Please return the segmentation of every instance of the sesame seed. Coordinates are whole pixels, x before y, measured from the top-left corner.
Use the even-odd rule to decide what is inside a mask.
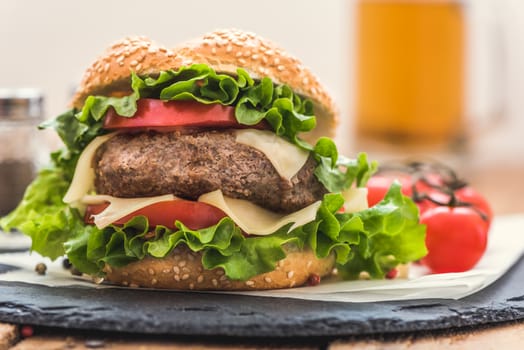
[[[122,66],[124,65],[124,62],[119,62],[119,65]]]
[[[130,282],[129,287],[134,288],[139,288],[139,285],[135,283],[131,283]]]
[[[216,269],[216,274],[220,276],[224,274],[225,273],[224,270],[218,269],[217,271]]]
[[[204,277],[203,275],[199,275],[197,279],[197,283],[202,283],[204,281]]]
[[[241,51],[237,51],[237,54],[236,52],[235,57],[237,57],[237,58],[242,56],[242,52]]]
[[[243,58],[241,58],[237,61],[241,64],[246,64],[246,60]]]
[[[188,254],[187,256],[188,260],[193,261],[195,260],[195,258],[193,254]]]
[[[194,283],[190,283],[189,285],[189,289],[193,290],[194,288]]]
[[[250,57],[254,60],[257,60],[259,56],[258,54],[254,54]]]
[[[312,94],[316,94],[317,93],[317,89],[314,87],[313,86],[310,90],[310,91]]]
[[[181,273],[180,272],[180,268],[177,266],[173,266],[173,271],[177,274]]]
[[[165,274],[166,274],[170,273],[170,269],[164,269],[161,271]]]
[[[227,277],[224,275],[219,278],[220,281],[224,281],[227,280]]]
[[[182,280],[186,280],[189,279],[190,275],[189,277],[189,274],[185,273],[187,274],[185,274],[182,276]]]
[[[128,286],[129,282],[127,281],[122,281],[121,283],[123,284],[121,285]]]
[[[282,71],[286,68],[282,65],[278,65],[277,68],[278,71]]]
[[[294,281],[291,281],[290,286],[290,288],[293,288],[295,286],[296,282],[297,281],[292,280]]]
[[[251,280],[249,280],[245,282],[246,285],[252,287],[255,285],[255,282]]]
[[[178,265],[180,267],[184,267],[186,265],[186,261],[184,260],[183,260],[179,262]]]
[[[123,273],[122,271],[122,276],[127,276],[130,274],[128,272],[124,271]]]
[[[157,284],[158,280],[157,282],[157,279],[153,278],[151,281],[152,286],[153,285]]]
[[[171,57],[175,55],[174,54],[173,52],[168,52],[167,55],[167,57]]]
[[[212,279],[212,283],[215,287],[219,284],[218,283],[217,279]]]
[[[313,262],[310,260],[307,262],[307,268],[310,268]]]
[[[178,282],[180,281],[180,277],[177,273],[175,276],[174,274],[174,280]]]
[[[106,63],[104,67],[104,70],[107,72],[110,68],[110,64],[108,63]]]
[[[150,275],[154,275],[155,273],[155,272],[151,267],[150,269],[149,267],[148,272]]]
[[[214,54],[216,54],[217,50],[216,51],[216,47],[214,47],[211,49],[211,53]]]
[[[309,79],[306,77],[304,77],[302,82],[304,83],[302,84],[308,84],[309,83]]]
[[[150,47],[148,50],[148,53],[154,54],[155,53],[159,50],[158,49],[154,47]]]
[[[272,281],[273,280],[269,277],[265,277],[264,279],[266,283],[271,283]]]
[[[232,51],[232,46],[233,45],[229,44],[226,49],[226,52],[229,53]]]
[[[243,55],[246,57],[249,57],[251,55],[251,51],[247,50],[248,51],[245,51]]]
[[[294,276],[294,271],[289,271],[287,274],[287,278],[290,279]]]
[[[183,267],[182,270],[184,273],[189,273],[191,270],[187,267]]]
[[[136,70],[140,70],[142,67],[141,63],[140,65],[139,63],[136,67]]]
[[[268,62],[268,58],[266,56],[262,56],[262,60],[264,64],[267,64]]]
[[[116,59],[116,63],[117,61],[118,63],[122,62],[125,58],[124,56],[120,56]]]

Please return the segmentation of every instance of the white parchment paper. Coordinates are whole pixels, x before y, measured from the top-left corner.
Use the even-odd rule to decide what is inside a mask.
[[[412,268],[408,279],[361,281],[346,281],[324,280],[319,286],[267,291],[226,292],[232,294],[240,294],[270,297],[281,297],[314,300],[350,302],[364,302],[437,298],[459,299],[479,291],[494,282],[510,269],[513,264],[519,260],[524,252],[524,215],[495,217],[490,231],[487,251],[479,263],[471,270],[463,273],[429,274],[421,266]],[[97,285],[83,278],[72,276],[69,271],[65,270],[59,260],[53,262],[34,253],[6,253],[0,255],[0,263],[19,267],[20,269],[5,273],[0,275],[0,281],[14,281],[39,284],[55,287],[78,285],[94,288],[116,288],[105,284]],[[39,275],[34,271],[35,265],[40,262],[46,263],[48,269],[46,275]],[[9,237],[0,236],[0,246],[4,247]]]

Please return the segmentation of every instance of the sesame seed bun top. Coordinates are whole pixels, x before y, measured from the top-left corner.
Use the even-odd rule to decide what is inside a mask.
[[[109,95],[114,96],[125,95],[131,92],[129,84],[130,71],[134,71],[141,76],[158,74],[161,70],[177,69],[185,65],[205,62],[219,73],[236,74],[237,67],[243,68],[255,79],[269,76],[275,83],[288,85],[297,93],[312,100],[317,118],[317,127],[302,137],[311,143],[321,136],[333,137],[338,120],[337,110],[331,98],[316,76],[295,57],[273,43],[252,33],[235,30],[219,30],[207,34],[200,38],[184,43],[173,49],[169,49],[144,37],[126,38],[115,43],[88,68],[70,105],[80,109],[88,95]]]

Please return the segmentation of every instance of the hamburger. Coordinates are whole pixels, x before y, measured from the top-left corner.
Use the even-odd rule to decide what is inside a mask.
[[[337,271],[342,278],[355,279],[363,275],[382,279],[398,266],[425,256],[424,227],[418,223],[418,212],[413,202],[401,194],[399,184],[394,184],[383,201],[371,208],[367,206],[365,183],[377,168],[362,152],[353,159],[340,156],[332,138],[339,119],[333,101],[315,76],[297,59],[273,43],[254,34],[235,30],[220,30],[170,49],[142,37],[126,38],[114,44],[87,69],[68,111],[40,126],[55,129],[65,144],[63,148],[51,154],[51,167],[42,170],[29,187],[21,204],[0,222],[5,231],[16,228],[32,237],[32,250],[54,259],[65,255],[79,272],[122,286],[206,290],[229,290],[285,288],[318,283],[321,278]]]

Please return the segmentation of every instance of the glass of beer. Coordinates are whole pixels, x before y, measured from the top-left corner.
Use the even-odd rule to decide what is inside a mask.
[[[464,5],[459,1],[447,0],[358,0],[356,4],[357,35],[356,66],[356,133],[357,137],[384,141],[394,144],[450,144],[463,139],[465,119],[464,112],[465,96],[465,34]]]

